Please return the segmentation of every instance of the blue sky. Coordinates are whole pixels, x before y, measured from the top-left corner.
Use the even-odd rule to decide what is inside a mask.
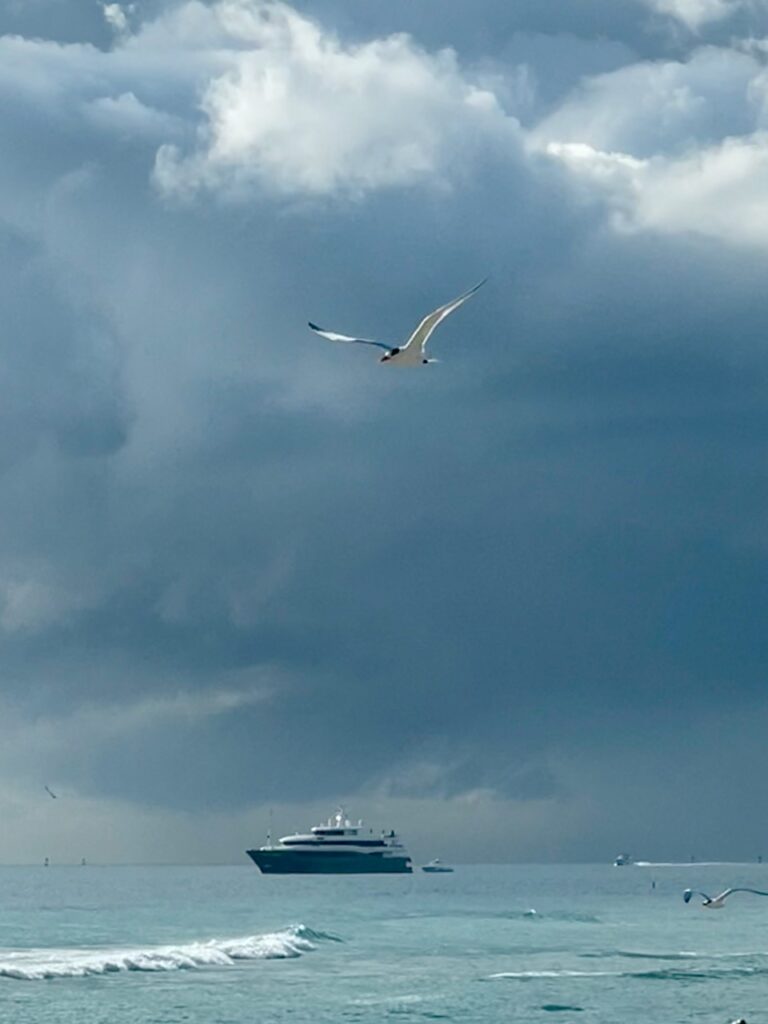
[[[270,806],[278,829],[303,826],[344,798],[353,812],[403,829],[417,853],[461,859],[608,859],[625,846],[641,857],[752,857],[761,852],[765,810],[768,361],[764,328],[768,312],[768,4],[757,0],[564,0],[457,2],[134,2],[0,1],[0,265],[2,424],[0,435],[0,813],[12,823],[0,859],[233,860],[264,831]],[[331,346],[309,334],[306,320],[386,340],[403,339],[423,314],[489,274],[491,281],[434,336],[439,365],[406,375],[380,366],[370,351]]]

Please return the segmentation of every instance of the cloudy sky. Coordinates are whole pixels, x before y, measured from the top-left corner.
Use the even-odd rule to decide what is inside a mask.
[[[352,813],[402,830],[416,855],[468,860],[609,860],[623,847],[645,858],[768,856],[766,775],[768,718],[768,0],[722,0],[260,0],[0,0],[0,818],[0,862],[79,859],[241,862],[244,847],[262,840],[271,806],[277,831],[304,827],[345,799]],[[413,374],[380,366],[369,349],[330,346],[308,332],[306,320],[395,342],[426,312],[488,275],[492,280],[434,336],[439,365]]]

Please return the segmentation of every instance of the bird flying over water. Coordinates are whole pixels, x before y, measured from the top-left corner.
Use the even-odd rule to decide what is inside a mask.
[[[383,349],[385,354],[380,358],[379,362],[406,367],[414,367],[436,362],[438,360],[426,358],[426,345],[434,330],[446,317],[460,306],[488,280],[484,279],[468,291],[425,316],[403,346],[391,346],[382,342],[348,336],[325,330],[309,321],[309,327],[318,334],[328,340],[336,342],[365,344]]]
[[[57,795],[54,793],[52,791],[46,784],[44,787],[45,790],[49,795],[52,799],[58,799]]]
[[[762,896],[768,896],[768,892],[761,891],[749,888],[729,888],[716,896],[712,897],[703,892],[687,889],[683,892],[683,898],[686,903],[690,902],[691,898],[695,894],[703,897],[702,906],[708,909],[720,909],[724,907],[726,898],[733,893],[738,892],[747,892]]]

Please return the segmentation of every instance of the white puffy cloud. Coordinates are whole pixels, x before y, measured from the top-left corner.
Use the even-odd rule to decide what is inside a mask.
[[[128,29],[129,21],[129,14],[132,13],[133,5],[129,5],[125,7],[118,3],[103,3],[103,11],[105,20],[116,33],[123,33]]]
[[[749,245],[768,250],[768,133],[759,132],[744,139],[732,139],[682,158],[638,160],[627,154],[601,151],[584,144],[549,144],[548,152],[560,159],[578,176],[587,180],[605,193],[614,210],[614,225],[621,230],[647,229],[667,233],[692,233],[739,245]]]
[[[768,134],[766,130],[767,77],[760,60],[744,52],[721,48],[701,48],[688,61],[639,64],[589,81],[531,135],[532,143],[560,161],[578,181],[585,183],[613,210],[613,223],[621,229],[698,234],[730,243],[768,248]]]
[[[519,122],[505,112],[498,93],[517,92],[518,70],[511,71],[510,83],[489,81],[487,72],[469,73],[450,49],[429,53],[404,34],[349,44],[284,3],[267,0],[220,0],[210,5],[188,0],[131,30],[126,7],[107,3],[103,13],[119,34],[111,51],[86,44],[65,44],[0,36],[0,84],[33,102],[51,105],[72,125],[81,113],[91,126],[110,133],[157,140],[154,182],[164,194],[189,196],[201,190],[243,197],[257,190],[316,195],[344,192],[357,195],[380,188],[459,179],[477,153],[493,146],[519,148]]]
[[[676,19],[691,30],[696,31],[705,25],[709,23],[721,20],[734,12],[741,4],[741,0],[644,0],[650,7],[660,13],[668,15]]]
[[[762,62],[755,56],[728,48],[701,47],[686,60],[637,62],[610,73],[589,78],[532,131],[533,140],[585,143],[597,149],[627,152],[638,157],[683,153],[728,137],[753,131],[760,116],[764,93]]]
[[[188,155],[171,145],[159,151],[154,176],[162,191],[186,193],[203,188],[239,193],[257,184],[285,191],[324,194],[340,189],[358,193],[383,186],[406,185],[444,176],[448,164],[471,151],[478,136],[514,134],[516,122],[504,114],[494,94],[467,79],[451,50],[428,55],[405,36],[394,36],[349,47],[286,5],[258,0],[223,0],[210,11],[229,46],[228,68],[209,82],[200,103],[206,118],[197,149]],[[191,5],[177,12],[180,22],[200,17],[197,8]]]
[[[184,125],[179,118],[168,113],[154,109],[138,99],[133,91],[128,91],[115,96],[101,96],[89,102],[86,107],[87,115],[94,125],[103,130],[134,138],[145,136],[150,139],[165,140],[181,133]]]

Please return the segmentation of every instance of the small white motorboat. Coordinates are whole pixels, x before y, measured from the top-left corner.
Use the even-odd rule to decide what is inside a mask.
[[[438,857],[427,864],[422,866],[422,871],[429,873],[449,873],[453,872],[453,868],[442,863]]]

